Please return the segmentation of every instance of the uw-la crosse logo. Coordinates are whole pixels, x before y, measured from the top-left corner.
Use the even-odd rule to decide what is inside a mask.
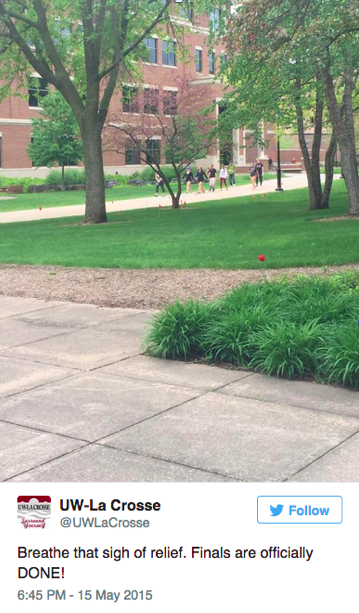
[[[51,509],[51,498],[48,496],[19,496],[17,499],[17,513],[18,523],[21,527],[26,529],[31,528],[39,528],[44,529],[50,527]]]

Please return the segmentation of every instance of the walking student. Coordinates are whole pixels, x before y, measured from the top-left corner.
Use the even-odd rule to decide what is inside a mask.
[[[205,193],[204,187],[205,175],[202,166],[199,166],[196,177],[198,184],[198,192],[202,194]]]
[[[216,178],[217,172],[213,165],[214,164],[211,164],[207,171],[207,176],[209,180],[209,191],[215,192]]]
[[[185,180],[187,189],[187,193],[191,193],[192,189],[192,183],[194,180],[194,178],[191,170],[189,166],[186,170],[185,176]]]
[[[252,184],[252,189],[254,189],[256,188],[256,184],[257,172],[255,163],[253,162],[249,170],[251,182]]]
[[[165,196],[164,182],[160,175],[157,173],[155,174],[156,186],[156,192],[155,196],[158,197],[158,192],[160,187],[161,188],[163,193],[162,192],[162,196]]]
[[[257,174],[256,179],[256,186],[258,186],[259,182],[261,186],[262,185],[263,179],[263,165],[260,160],[261,159],[257,158],[255,166]]]
[[[229,180],[229,184],[230,186],[234,186],[235,184],[235,166],[232,161],[228,166]]]
[[[222,191],[222,186],[225,185],[226,189],[227,191],[228,189],[227,182],[227,178],[228,174],[227,170],[222,163],[220,170],[220,188]]]

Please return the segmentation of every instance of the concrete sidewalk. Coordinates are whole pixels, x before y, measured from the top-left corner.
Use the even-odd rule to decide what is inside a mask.
[[[251,373],[201,365],[159,360],[141,355],[141,336],[153,312],[98,307],[0,296],[0,480],[5,481],[255,481],[359,481],[359,393],[311,383],[283,381]]]
[[[61,207],[43,208],[42,210],[36,209],[0,213],[0,223],[8,223],[77,216],[83,216],[85,211],[85,204]],[[253,191],[248,178],[248,185],[240,185],[232,187],[227,190],[217,188],[214,193],[207,192],[203,195],[199,195],[195,192],[189,195],[183,193],[183,201],[190,203],[205,201],[206,200],[222,200],[227,198],[231,198],[252,195],[259,195],[275,191],[277,183],[276,179],[270,179],[264,182],[263,185]],[[170,206],[171,202],[170,196],[166,196],[138,198],[120,201],[107,201],[106,206],[107,212],[114,212],[141,209],[152,207],[165,206]],[[283,180],[283,187],[288,190],[307,187],[307,179],[305,174],[302,175],[287,175]],[[141,188],[134,188],[134,190],[138,189],[140,193]],[[41,202],[43,202],[43,195],[41,195]],[[334,178],[338,178],[337,174]]]

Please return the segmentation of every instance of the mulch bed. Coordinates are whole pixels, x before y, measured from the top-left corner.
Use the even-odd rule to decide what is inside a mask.
[[[284,275],[293,276],[297,274],[322,275],[332,274],[341,270],[359,270],[359,264],[350,266],[312,267],[290,268],[275,270],[226,270],[204,269],[177,270],[159,269],[137,269],[133,270],[117,269],[66,268],[49,266],[26,266],[6,265],[0,266],[0,294],[8,296],[29,297],[47,300],[67,301],[78,303],[87,303],[109,307],[128,307],[142,309],[157,309],[177,298],[181,300],[189,298],[210,300],[216,298],[244,282],[255,282],[265,279],[274,279]]]

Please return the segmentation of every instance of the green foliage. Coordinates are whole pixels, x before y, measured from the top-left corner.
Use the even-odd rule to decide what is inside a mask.
[[[291,379],[314,375],[316,368],[316,349],[319,343],[322,329],[315,321],[299,325],[291,322],[286,319],[279,323],[266,325],[262,330],[254,331],[250,340],[253,356],[249,364],[249,368],[266,374]]]
[[[45,183],[45,179],[31,178],[33,177],[12,178],[0,177],[0,188],[6,188],[11,185],[23,185],[23,193],[28,193],[30,185],[41,185]]]
[[[293,280],[284,279],[274,282],[264,282],[240,286],[222,299],[208,304],[188,302],[182,305],[178,302],[168,306],[155,319],[148,334],[146,349],[150,354],[162,357],[179,358],[198,357],[212,362],[232,364],[236,367],[248,368],[269,375],[291,379],[315,377],[319,380],[359,387],[359,273],[350,273],[324,278],[299,276]]]
[[[67,169],[65,173],[65,185],[84,184],[85,182],[85,171],[77,169]],[[47,175],[46,179],[46,183],[53,185],[57,185],[60,186],[62,182],[62,178],[61,171],[52,169]]]
[[[359,329],[357,321],[349,321],[339,326],[331,326],[324,335],[322,346],[320,346],[317,352],[319,367],[318,371],[319,375],[322,379],[331,383],[337,383],[359,388]]]
[[[143,171],[140,172],[138,171],[132,174],[131,178],[149,181],[155,181],[155,174],[156,174],[155,170],[149,167],[145,167]],[[176,177],[173,167],[169,166],[164,166],[164,164],[161,168],[163,172],[170,181],[172,179]]]
[[[28,148],[28,153],[30,158],[36,166],[51,166],[58,163],[60,167],[76,164],[82,159],[83,153],[81,140],[79,134],[79,127],[71,108],[60,93],[56,91],[42,98],[41,102],[43,109],[40,113],[42,118],[32,119],[32,141]]]
[[[156,315],[153,324],[144,344],[144,349],[151,356],[173,359],[181,358],[186,359],[194,355],[201,355],[202,351],[201,346],[202,338],[205,324],[213,309],[204,303],[190,300],[182,304],[178,300],[173,304],[167,306],[164,311]]]

